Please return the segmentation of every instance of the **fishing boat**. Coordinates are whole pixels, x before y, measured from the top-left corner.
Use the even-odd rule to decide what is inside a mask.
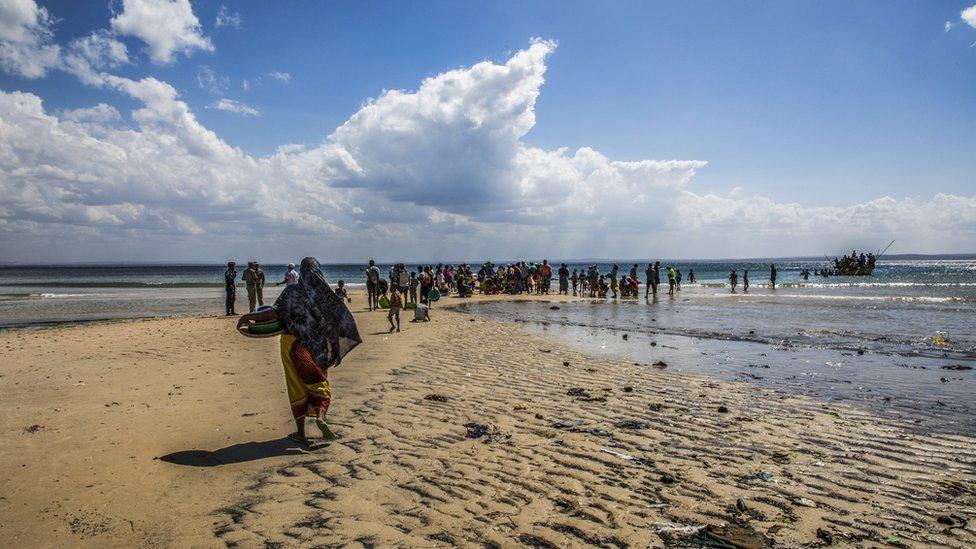
[[[833,259],[833,272],[834,276],[871,276],[877,261],[890,247],[894,243],[894,239],[888,246],[876,253],[861,254],[860,257],[852,256],[846,256],[842,259]]]
[[[871,276],[873,272],[874,267],[873,263],[868,265],[860,266],[857,265],[836,267],[834,270],[834,276]]]

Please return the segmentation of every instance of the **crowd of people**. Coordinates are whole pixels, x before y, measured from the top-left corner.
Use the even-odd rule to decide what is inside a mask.
[[[834,258],[834,265],[835,273],[846,273],[866,268],[873,269],[876,261],[876,256],[872,253],[866,253],[862,252],[859,254],[853,249],[850,255],[846,255],[841,258]]]
[[[567,263],[561,263],[554,273],[552,264],[545,259],[538,263],[522,261],[498,265],[486,260],[476,272],[466,262],[456,266],[450,264],[422,265],[414,271],[408,271],[403,263],[394,264],[386,277],[382,276],[374,261],[370,260],[365,270],[369,310],[389,307],[394,294],[404,302],[403,307],[429,306],[441,296],[454,294],[460,297],[470,297],[477,292],[484,295],[507,294],[511,295],[526,294],[548,295],[553,292],[564,295],[597,298],[640,298],[641,292],[640,265],[635,263],[626,272],[615,263],[607,273],[600,273],[597,265],[593,264],[584,269],[569,269]],[[664,276],[668,282],[668,296],[680,291],[684,276],[679,268],[669,265],[662,269],[660,262],[653,262],[644,267],[644,298],[656,297]],[[690,269],[687,280],[691,283],[697,282],[694,271]],[[555,291],[552,285],[554,278],[557,284]],[[393,318],[390,327],[395,328]]]
[[[368,310],[390,309],[391,331],[399,331],[399,309],[415,309],[415,321],[429,320],[429,308],[440,296],[453,295],[469,297],[477,293],[485,295],[506,294],[512,295],[529,294],[547,295],[551,293],[594,298],[640,298],[642,285],[645,298],[657,297],[659,286],[666,280],[669,297],[680,291],[684,276],[680,268],[670,265],[662,267],[660,262],[648,263],[643,270],[636,262],[626,271],[614,263],[608,272],[600,273],[596,264],[571,271],[566,263],[561,263],[555,272],[547,259],[538,263],[522,261],[498,265],[486,260],[475,272],[469,264],[420,265],[414,270],[408,270],[404,263],[393,264],[385,277],[372,259],[365,268]],[[251,261],[241,277],[247,292],[250,313],[264,305],[263,292],[266,277],[258,262]],[[235,315],[237,264],[229,262],[225,273],[226,315]],[[290,263],[279,285],[298,284],[299,276]],[[732,293],[739,287],[739,274],[734,268],[728,278]],[[335,293],[350,302],[344,281],[339,279]],[[770,264],[770,283],[774,289],[777,277],[776,265]],[[747,293],[749,286],[749,273],[746,269],[742,275],[742,289]],[[687,281],[693,284],[697,282],[694,270],[689,270]],[[810,271],[803,271],[800,276],[808,279]],[[873,254],[864,258],[873,264]],[[638,274],[643,271],[643,282]],[[553,288],[554,278],[557,286]]]

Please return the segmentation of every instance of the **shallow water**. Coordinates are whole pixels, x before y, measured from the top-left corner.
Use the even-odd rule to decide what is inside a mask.
[[[657,299],[586,300],[562,304],[529,301],[469,303],[462,306],[467,311],[522,323],[531,332],[548,334],[588,353],[627,357],[643,364],[663,360],[673,369],[760,384],[768,388],[871,407],[880,413],[901,415],[926,428],[966,434],[976,434],[976,369],[976,345],[976,301],[968,281],[950,282],[937,278],[927,283],[875,279],[862,281],[800,284],[777,288],[753,287],[749,294],[733,293],[717,284],[687,285],[673,297],[661,296]]]

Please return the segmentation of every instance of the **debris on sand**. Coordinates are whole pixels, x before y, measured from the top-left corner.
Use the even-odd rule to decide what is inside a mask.
[[[743,549],[768,549],[774,547],[774,540],[748,526],[730,525],[709,525],[702,527],[698,527],[697,531],[686,533],[677,530],[670,532],[660,531],[656,532],[668,542],[675,545],[679,544],[697,547],[733,547]]]
[[[652,411],[661,411],[664,407],[662,403],[655,402],[653,403],[648,404],[648,408]]]
[[[583,420],[574,420],[559,419],[552,421],[551,426],[558,429],[565,429],[578,427],[578,426],[583,424]]]
[[[37,424],[35,424],[24,428],[24,434],[35,434],[39,432],[44,429],[44,426]]]
[[[633,387],[629,386],[626,386],[622,388],[622,391],[626,393],[630,393],[634,391]]]
[[[622,335],[622,339],[624,340],[628,340],[629,339],[629,335],[625,333]]]
[[[550,310],[558,310],[561,308],[558,306],[554,305],[549,307]]]
[[[738,498],[736,502],[736,507],[738,511],[743,512],[747,512],[748,508],[746,504],[742,498]]]
[[[570,366],[570,362],[568,361],[563,361],[563,366],[566,367]]]
[[[964,365],[943,365],[942,369],[955,371],[959,371],[972,370],[973,368],[972,366]]]
[[[663,361],[658,360],[651,365],[656,368],[661,369],[667,368],[668,364]]]
[[[580,399],[584,402],[606,402],[608,397],[602,396],[593,396],[584,389],[582,388],[572,388],[567,391],[567,395]]]
[[[539,349],[539,352],[544,353],[550,353],[553,351],[550,349]]]
[[[601,448],[601,451],[608,454],[633,463],[643,465],[650,466],[654,466],[654,461],[646,458],[641,458],[620,452],[615,451],[607,448]]]
[[[945,525],[952,527],[966,527],[967,521],[965,518],[955,514],[950,514],[948,515],[941,515],[937,517],[937,523]]]
[[[464,426],[467,430],[466,435],[467,438],[480,438],[487,434],[489,430],[489,426],[488,425],[471,422],[464,424]]]
[[[800,506],[812,508],[817,508],[818,506],[815,502],[807,498],[800,497],[793,500],[793,503]]]
[[[821,540],[828,545],[832,545],[834,540],[832,533],[822,528],[817,528],[816,533],[817,538]]]
[[[650,428],[650,424],[645,422],[634,420],[627,419],[629,420],[623,420],[616,423],[616,427],[624,429],[635,430],[642,430]]]
[[[435,394],[429,394],[423,397],[424,400],[444,403],[449,401],[449,397],[439,394],[433,393]]]
[[[484,443],[501,442],[506,442],[510,440],[511,434],[497,429],[493,426],[471,422],[464,425],[467,430],[466,434],[466,438],[481,438]]]
[[[728,407],[724,405],[720,405],[717,409],[718,413],[724,414],[729,413],[729,409]]]

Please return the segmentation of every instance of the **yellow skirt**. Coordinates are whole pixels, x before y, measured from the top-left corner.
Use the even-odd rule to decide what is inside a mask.
[[[315,362],[308,349],[303,345],[291,334],[282,334],[280,338],[280,351],[285,376],[287,391],[293,416],[297,419],[307,416],[317,416],[319,410],[327,411],[331,401],[331,390],[326,371],[322,370]]]

